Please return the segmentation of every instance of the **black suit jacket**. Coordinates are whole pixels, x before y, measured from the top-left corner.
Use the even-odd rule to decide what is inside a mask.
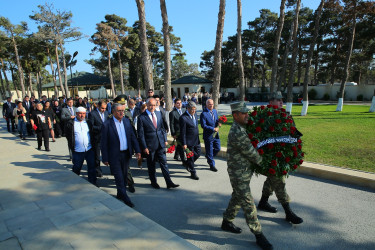
[[[174,109],[169,113],[169,119],[171,135],[174,136],[179,135],[180,133],[180,129],[179,120],[180,116],[181,116],[176,108],[172,108]],[[183,109],[181,109],[182,113],[182,114],[186,111]]]
[[[163,148],[165,147],[165,143],[167,140],[167,138],[162,119],[161,112],[154,112],[157,118],[157,128],[155,129],[152,121],[149,117],[147,111],[138,116],[137,127],[138,138],[139,138],[141,149],[143,150],[147,148],[151,151],[155,151],[159,146]]]
[[[162,118],[163,126],[167,134],[169,130],[169,128],[168,123],[166,119],[166,114],[165,109],[160,106],[159,108],[160,110],[160,114],[161,112]]]
[[[13,115],[13,111],[15,107],[16,109],[16,104],[11,102],[9,106],[7,102],[4,102],[3,107],[3,116],[5,116],[7,118],[14,118]]]
[[[120,142],[116,126],[113,118],[108,118],[104,123],[102,127],[101,144],[102,162],[109,162],[110,165],[113,165],[113,161],[117,161],[120,153]],[[125,130],[127,141],[128,149],[131,156],[133,152],[140,153],[139,145],[135,134],[131,124],[130,123],[129,119],[124,117],[122,120]]]
[[[199,136],[198,121],[196,113],[195,116],[194,114],[196,124],[194,126],[194,122],[190,117],[190,115],[186,112],[181,115],[179,119],[180,129],[180,134],[179,139],[182,144],[183,145],[187,145],[188,147],[192,147],[197,145],[200,144]]]
[[[101,131],[103,124],[103,122],[99,113],[97,109],[96,109],[92,111],[91,111],[88,116],[88,120],[90,120],[93,125],[93,128],[94,142],[98,143],[101,139]],[[108,111],[104,111],[104,116],[105,122],[108,118]]]

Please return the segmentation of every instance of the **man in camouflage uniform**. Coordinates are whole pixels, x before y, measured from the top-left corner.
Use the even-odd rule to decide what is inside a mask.
[[[285,211],[286,215],[286,220],[294,224],[299,224],[303,222],[303,219],[297,216],[291,209],[289,205],[290,199],[289,195],[287,193],[285,186],[286,185],[285,181],[285,177],[280,178],[275,176],[268,176],[264,183],[262,193],[262,197],[258,205],[258,209],[267,212],[276,213],[277,209],[269,204],[268,201],[269,195],[270,197],[274,191],[278,200],[282,205]],[[272,93],[269,99],[269,104],[278,106],[278,108],[282,108],[283,104],[282,95],[280,91]]]
[[[260,164],[262,159],[255,148],[252,145],[245,128],[249,118],[248,113],[249,110],[244,102],[238,102],[231,104],[231,108],[234,122],[228,134],[227,153],[227,158],[228,172],[233,192],[227,208],[223,215],[223,221],[221,227],[223,230],[235,233],[242,233],[241,229],[237,227],[232,223],[240,208],[243,209],[246,221],[252,233],[254,233],[256,238],[256,243],[263,249],[274,249],[263,234],[260,224],[257,217],[257,212],[251,192],[250,187],[250,182],[253,172],[251,168],[251,164]]]

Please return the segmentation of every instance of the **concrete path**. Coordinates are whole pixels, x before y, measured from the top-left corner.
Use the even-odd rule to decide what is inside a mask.
[[[204,249],[257,249],[255,239],[246,225],[243,213],[240,212],[234,222],[243,229],[243,233],[236,235],[222,231],[220,227],[222,216],[230,197],[231,189],[226,169],[226,162],[222,159],[217,160],[218,173],[210,172],[203,155],[197,162],[198,181],[190,179],[189,175],[179,162],[173,160],[171,155],[167,155],[172,181],[181,185],[178,189],[168,190],[158,168],[158,179],[161,189],[155,190],[150,186],[145,161],[142,169],[131,167],[136,183],[136,192],[129,195],[135,205],[134,211],[106,194],[116,195],[115,184],[108,167],[102,167],[105,173],[104,177],[98,180],[100,190],[86,182],[87,174],[83,171],[82,180],[62,167],[70,169],[72,164],[68,162],[66,138],[59,138],[56,143],[50,143],[51,152],[36,151],[36,139],[29,139],[24,142],[8,134],[1,133],[1,145],[7,146],[0,152],[2,161],[10,163],[8,172],[1,175],[0,207],[0,249],[18,242],[11,234],[16,235],[23,248],[27,242],[47,245],[30,245],[29,249],[44,249],[37,246],[51,246],[55,243],[55,248],[124,248],[134,243],[134,248],[155,248],[165,244],[163,248],[174,249],[196,247]],[[302,225],[294,226],[286,222],[282,208],[274,196],[270,198],[270,203],[279,209],[279,213],[271,214],[259,211],[258,216],[262,225],[264,233],[276,249],[375,249],[375,195],[374,190],[327,180],[300,174],[296,174],[287,180],[287,190],[292,199],[291,208],[305,220]],[[252,194],[257,204],[261,196],[261,189],[265,178],[253,176],[251,183]],[[23,175],[19,183],[11,180],[8,176]],[[96,216],[91,218],[84,218],[88,210]],[[139,222],[143,218],[140,213],[153,221]],[[68,175],[76,177],[74,181],[68,184]],[[17,215],[10,218],[5,217],[9,212]],[[73,199],[68,197],[74,194],[80,197]],[[124,239],[128,233],[131,240]],[[130,166],[137,166],[133,160]],[[18,145],[19,155],[14,145]],[[53,215],[48,215],[48,211],[53,211]],[[14,189],[23,191],[9,192]],[[22,233],[16,234],[18,228]],[[46,190],[42,194],[38,190]],[[151,230],[142,231],[146,227]],[[40,228],[48,228],[39,232]],[[58,183],[51,187],[52,182]],[[105,244],[101,239],[107,239]],[[59,163],[54,167],[53,162]],[[114,244],[109,246],[108,241]],[[34,163],[29,164],[31,159]]]

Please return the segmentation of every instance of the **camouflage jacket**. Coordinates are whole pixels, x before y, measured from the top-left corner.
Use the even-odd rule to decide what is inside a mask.
[[[245,128],[240,125],[234,121],[228,135],[227,150],[227,159],[228,171],[235,170],[246,171],[251,170],[251,164],[260,164],[262,160],[261,156],[259,155],[257,151],[253,146],[249,138]]]

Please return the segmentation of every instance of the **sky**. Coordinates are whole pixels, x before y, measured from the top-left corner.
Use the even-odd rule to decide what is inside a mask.
[[[182,51],[186,53],[185,57],[189,63],[200,63],[202,53],[213,49],[215,44],[219,5],[219,0],[166,0],[169,25],[173,26],[174,34],[182,39],[180,42],[183,46]],[[79,27],[81,32],[85,35],[84,39],[66,44],[66,51],[72,54],[78,50],[77,61],[77,65],[73,68],[73,72],[78,71],[82,71],[93,72],[92,67],[84,62],[85,59],[98,58],[99,55],[90,56],[91,50],[94,46],[89,41],[89,37],[95,33],[96,23],[103,21],[106,14],[114,14],[126,18],[128,22],[127,25],[131,27],[138,18],[138,14],[135,0],[93,0],[89,1],[85,0],[63,0],[51,1],[47,3],[53,3],[55,9],[59,9],[65,11],[71,11],[73,15],[72,27]],[[22,21],[26,21],[29,26],[29,32],[37,32],[37,26],[34,21],[28,17],[38,10],[38,5],[44,5],[47,0],[18,0],[14,1],[6,0],[0,0],[1,5],[0,15],[8,18],[14,24],[18,24]],[[259,16],[259,10],[264,9],[269,9],[274,12],[279,13],[280,5],[280,0],[242,0],[242,29],[247,29],[247,21],[251,21]],[[228,36],[236,35],[237,23],[237,0],[226,0],[226,9],[223,38],[224,42]],[[159,0],[145,0],[146,21],[153,25],[157,31],[161,32],[162,28],[162,21]],[[308,7],[314,10],[318,7],[320,0],[302,0],[302,7]]]

